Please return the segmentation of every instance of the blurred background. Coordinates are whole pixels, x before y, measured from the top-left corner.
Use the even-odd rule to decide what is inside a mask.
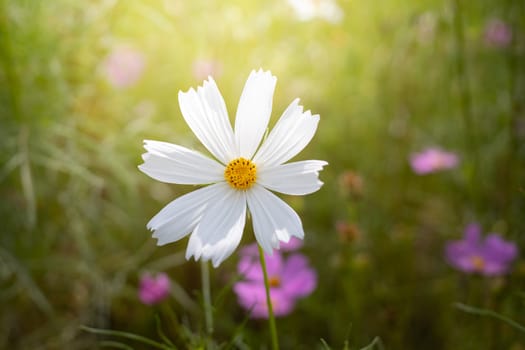
[[[305,197],[283,197],[301,215],[305,231],[304,254],[317,274],[317,287],[310,295],[298,301],[293,312],[276,320],[282,349],[325,349],[321,338],[333,349],[360,349],[378,336],[386,349],[525,349],[524,334],[504,321],[465,312],[456,303],[487,309],[524,325],[525,262],[520,254],[525,248],[525,3],[520,0],[489,1],[439,0],[400,1],[308,0],[233,1],[201,0],[105,0],[77,1],[0,0],[0,349],[91,349],[99,347],[146,349],[151,347],[129,339],[93,334],[80,326],[129,332],[161,342],[169,338],[176,348],[270,348],[267,321],[249,318],[249,313],[240,307],[232,287],[238,277],[236,252],[217,269],[210,270],[214,325],[213,335],[206,331],[199,263],[184,260],[187,239],[158,248],[145,224],[172,199],[195,188],[160,183],[139,172],[143,139],[161,140],[204,150],[180,116],[177,91],[199,86],[208,75],[214,76],[233,118],[245,80],[252,69],[266,68],[278,77],[271,126],[294,98],[322,117],[316,137],[296,159],[321,159],[330,162],[320,177],[326,183],[319,192]],[[457,266],[444,254],[448,243],[462,239],[466,225],[478,222],[484,234],[492,232],[516,247],[518,253],[501,273],[485,274],[482,263],[469,270]],[[169,296],[158,302],[146,303],[139,293],[142,275],[169,275]],[[255,241],[250,226],[243,236],[243,245]]]

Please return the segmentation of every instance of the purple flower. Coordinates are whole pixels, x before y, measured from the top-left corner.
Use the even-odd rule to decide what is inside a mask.
[[[446,258],[451,265],[460,270],[466,273],[479,273],[488,276],[495,276],[502,275],[508,272],[511,264],[518,254],[516,243],[506,241],[497,234],[493,233],[486,236],[483,241],[481,237],[481,229],[479,225],[475,223],[471,223],[465,228],[464,237],[462,240],[450,242],[446,245],[445,252]]]
[[[507,47],[512,41],[512,32],[510,27],[506,23],[501,20],[497,19],[493,19],[488,21],[485,27],[484,38],[485,41],[489,46],[501,48]]]
[[[147,273],[140,276],[139,290],[138,294],[141,302],[148,305],[152,305],[160,302],[169,296],[170,286],[170,281],[166,273],[158,273],[155,277]]]
[[[285,243],[284,241],[280,243],[279,251],[284,252],[290,252],[295,251],[302,247],[303,243],[301,239],[295,237],[291,237],[289,241]],[[241,249],[241,256],[250,256],[258,259],[258,248],[257,243],[253,243],[246,246]]]
[[[317,277],[315,271],[310,267],[306,257],[298,253],[291,254],[288,258],[284,258],[280,252],[277,251],[271,256],[265,254],[265,258],[270,287],[270,296],[275,317],[289,315],[293,310],[296,300],[310,294],[315,288],[317,284]],[[263,273],[257,254],[247,254],[242,256],[238,266],[238,272],[244,277],[244,281],[237,282],[234,286],[234,291],[237,295],[239,303],[244,309],[251,311],[251,317],[256,318],[267,318],[268,314]]]
[[[289,241],[285,243],[281,243],[280,246],[280,251],[286,252],[290,252],[295,251],[299,249],[303,246],[303,240],[300,239],[296,237],[291,237]]]
[[[446,152],[438,148],[429,148],[419,153],[413,154],[410,158],[410,163],[414,172],[420,175],[428,174],[442,170],[455,168],[459,162],[458,156],[454,153]]]
[[[145,64],[143,55],[139,52],[130,48],[124,47],[120,47],[115,49],[109,54],[104,63],[104,70],[107,80],[114,86],[120,88],[128,87],[136,82],[140,77],[143,71]]]

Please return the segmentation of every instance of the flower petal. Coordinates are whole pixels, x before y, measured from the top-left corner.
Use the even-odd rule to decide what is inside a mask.
[[[214,201],[219,199],[222,193],[222,189],[229,185],[223,183],[219,183],[196,190],[180,197],[176,199],[167,205],[157,214],[151,219],[147,225],[148,229],[154,231],[153,237],[158,239],[157,245],[162,245],[176,241],[182,238],[191,232],[196,227],[202,216],[205,209],[210,201]]]
[[[196,92],[193,88],[186,92],[180,91],[178,95],[180,107],[181,111],[186,122],[197,137],[213,156],[224,164],[226,164],[238,154],[234,140],[233,132],[230,123],[224,101],[213,78],[209,77],[208,81],[204,81],[203,86],[198,88]]]
[[[266,253],[271,254],[273,249],[279,248],[279,241],[289,242],[291,235],[302,239],[304,236],[301,220],[295,211],[283,201],[275,195],[256,183],[247,193],[247,200],[249,209],[252,217],[254,232],[257,240]]]
[[[280,251],[283,252],[291,252],[295,251],[299,249],[303,246],[304,242],[304,241],[299,239],[295,237],[291,237],[290,241],[286,243],[284,243],[280,245]]]
[[[148,152],[142,155],[144,162],[138,168],[147,175],[159,181],[170,183],[195,185],[200,184],[207,184],[222,181],[224,180],[224,166],[200,153],[181,146],[169,143],[149,140],[144,140],[144,147]]]
[[[282,287],[283,289],[289,297],[303,297],[311,293],[315,288],[317,284],[317,276],[315,270],[309,267],[307,259],[301,254],[292,254],[286,261],[282,274]]]
[[[478,249],[470,245],[466,242],[462,240],[452,241],[447,243],[445,247],[445,256],[448,261],[451,265],[461,268],[462,266],[460,267],[461,263],[460,263],[463,257],[472,255],[477,253]]]
[[[482,230],[480,225],[475,222],[471,222],[473,223],[468,224],[465,229],[464,232],[464,241],[465,241],[474,246],[480,245],[481,241],[481,234]]]
[[[235,135],[238,146],[240,152],[239,156],[251,159],[258,147],[268,125],[272,109],[272,105],[273,95],[277,79],[269,71],[263,72],[261,68],[259,71],[252,71],[247,80],[240,98],[235,121]]]
[[[289,106],[278,121],[266,140],[261,146],[253,160],[258,166],[270,167],[284,163],[296,155],[309,143],[316,131],[319,120],[319,115],[311,115],[310,111],[303,112],[303,107],[299,105],[299,99],[295,99]]]
[[[233,190],[227,186],[221,190],[221,193],[217,200],[207,208],[200,222],[191,236],[188,245],[185,258],[189,259],[193,255],[197,261],[201,256],[205,260],[212,260],[214,267],[216,267],[233,252],[240,242],[245,224],[246,214],[246,200],[244,192]]]
[[[242,307],[250,312],[250,317],[255,318],[268,318],[269,314],[266,299],[266,294],[264,284],[260,282],[237,282],[233,288],[238,297],[238,302]],[[270,298],[272,305],[274,316],[284,316],[289,314],[292,312],[295,305],[295,299],[287,296],[283,289],[277,288],[272,288],[270,291]]]
[[[485,253],[485,256],[491,257],[491,260],[498,260],[506,262],[512,261],[517,257],[518,253],[517,245],[513,242],[504,240],[500,235],[493,233],[486,235],[483,249]]]
[[[263,284],[264,278],[260,260],[258,249],[255,254],[251,255],[246,255],[242,256],[238,264],[237,269],[238,273],[243,276],[246,280],[259,281]],[[275,276],[279,276],[281,273],[283,262],[282,256],[279,252],[275,252],[271,255],[265,254],[265,260],[267,273],[269,277]],[[255,242],[254,245],[258,245]]]
[[[268,168],[263,168],[257,175],[257,183],[271,190],[292,195],[305,195],[319,190],[323,183],[318,178],[320,170],[329,163],[324,161],[312,160],[284,164]]]

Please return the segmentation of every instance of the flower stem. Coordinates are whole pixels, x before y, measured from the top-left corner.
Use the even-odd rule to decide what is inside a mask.
[[[201,260],[201,278],[203,297],[206,330],[209,336],[211,336],[213,332],[213,320],[211,299],[210,284],[210,277],[209,270],[208,261]]]
[[[271,299],[270,292],[270,288],[268,276],[265,262],[264,253],[260,245],[258,245],[258,249],[259,253],[260,261],[262,267],[266,294],[267,308],[268,306],[269,322],[270,330],[272,342],[272,350],[279,350],[278,338],[276,325]]]
[[[462,116],[466,135],[465,140],[466,142],[465,146],[467,154],[471,161],[470,165],[467,169],[467,180],[469,184],[470,199],[476,207],[478,204],[478,182],[475,178],[478,173],[479,164],[477,150],[477,137],[474,126],[475,124],[472,113],[472,101],[469,83],[470,82],[467,64],[467,54],[465,44],[464,22],[463,17],[464,13],[462,4],[464,0],[453,0],[452,3],[454,11],[453,24],[453,32],[455,39],[456,52],[455,54],[456,72],[458,81],[459,95],[459,103],[460,113]]]

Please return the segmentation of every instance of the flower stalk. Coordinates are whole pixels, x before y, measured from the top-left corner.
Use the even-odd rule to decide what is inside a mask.
[[[213,332],[213,323],[212,306],[211,299],[210,282],[210,278],[208,261],[201,260],[201,281],[202,287],[203,299],[205,318],[206,331],[209,337]]]
[[[469,76],[467,66],[467,62],[464,33],[463,13],[462,0],[452,0],[454,12],[453,23],[453,33],[455,38],[456,52],[455,58],[457,78],[458,80],[460,111],[463,119],[466,136],[466,149],[472,161],[471,167],[468,170],[468,178],[471,200],[478,206],[478,200],[477,181],[475,181],[475,177],[478,172],[479,165],[477,151],[477,143],[472,112],[472,105],[471,94],[469,84]]]
[[[267,272],[266,264],[264,256],[264,252],[261,246],[258,243],[259,256],[264,278],[265,289],[266,293],[266,299],[268,310],[268,315],[272,344],[272,350],[278,350],[279,348],[277,331],[270,293],[270,287],[269,280]]]

